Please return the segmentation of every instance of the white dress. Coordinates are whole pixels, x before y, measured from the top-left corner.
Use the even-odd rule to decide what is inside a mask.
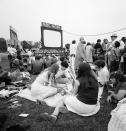
[[[32,84],[31,87],[31,95],[37,99],[41,100],[43,98],[46,96],[48,95],[46,94],[51,94],[52,92],[52,94],[57,91],[57,89],[53,87],[49,86],[45,86],[45,83],[48,82],[48,71],[46,70],[47,71],[43,71],[36,79]]]

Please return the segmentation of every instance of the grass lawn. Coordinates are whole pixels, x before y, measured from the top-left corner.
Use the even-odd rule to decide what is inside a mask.
[[[34,102],[18,97],[18,100],[21,105],[22,103],[22,106],[14,109],[8,109],[8,106],[11,105],[11,101],[10,103],[6,102],[10,99],[0,99],[0,113],[4,113],[8,116],[7,120],[3,126],[2,130],[0,131],[5,131],[6,127],[10,126],[11,125],[26,123],[26,124],[30,125],[30,129],[29,127],[28,131],[107,131],[108,121],[109,123],[110,117],[110,113],[111,109],[106,100],[107,96],[107,95],[104,91],[101,101],[101,108],[99,112],[96,115],[88,117],[81,117],[71,112],[70,112],[66,114],[60,114],[58,119],[56,123],[54,124],[51,123],[46,121],[38,122],[36,118],[41,113],[47,112],[50,113],[55,109],[45,105],[39,105]],[[25,117],[21,117],[18,115],[22,113],[28,113],[29,115],[28,117],[24,118]]]

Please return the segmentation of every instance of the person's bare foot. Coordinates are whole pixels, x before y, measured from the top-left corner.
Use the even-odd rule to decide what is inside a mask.
[[[62,107],[61,108],[60,106],[59,111],[64,114],[69,112],[69,110],[64,106]]]

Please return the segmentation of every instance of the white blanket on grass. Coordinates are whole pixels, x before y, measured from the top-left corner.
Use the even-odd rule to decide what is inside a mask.
[[[45,99],[46,100],[44,100],[47,105],[53,107],[55,107],[57,105],[58,101],[62,99],[64,97],[62,95],[58,93],[58,94],[55,95]],[[31,91],[28,89],[23,89],[25,90],[21,90],[18,94],[18,96],[25,98],[32,101],[36,102],[36,99],[38,98],[36,98],[31,95]]]

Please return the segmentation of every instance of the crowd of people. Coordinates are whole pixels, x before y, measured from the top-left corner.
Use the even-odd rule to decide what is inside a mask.
[[[31,85],[30,91],[32,96],[35,97],[38,103],[43,103],[46,98],[56,95],[58,93],[62,95],[62,99],[60,99],[56,105],[54,110],[51,114],[45,113],[40,114],[41,120],[49,120],[53,122],[57,120],[59,113],[65,113],[69,111],[77,114],[81,116],[90,116],[97,113],[100,109],[100,99],[102,98],[102,94],[105,89],[108,93],[107,101],[114,106],[121,100],[126,96],[126,86],[125,67],[126,45],[126,37],[123,37],[119,42],[117,39],[117,34],[112,34],[110,43],[107,39],[103,39],[103,44],[99,38],[96,44],[91,44],[90,42],[86,42],[82,36],[79,42],[77,45],[75,39],[70,46],[70,52],[67,57],[64,55],[58,57],[54,55],[46,56],[38,56],[40,55],[35,56],[30,50],[26,50],[26,53],[23,59],[18,50],[11,49],[14,47],[9,47],[8,51],[10,54],[9,58],[10,60],[10,67],[14,66],[16,68],[16,72],[12,73],[13,72],[7,72],[2,70],[2,67],[0,67],[0,80],[7,83],[12,81],[12,76],[17,78],[19,72],[23,72],[25,78],[29,79],[30,75],[38,75],[34,81]],[[2,78],[6,78],[6,81]]]

